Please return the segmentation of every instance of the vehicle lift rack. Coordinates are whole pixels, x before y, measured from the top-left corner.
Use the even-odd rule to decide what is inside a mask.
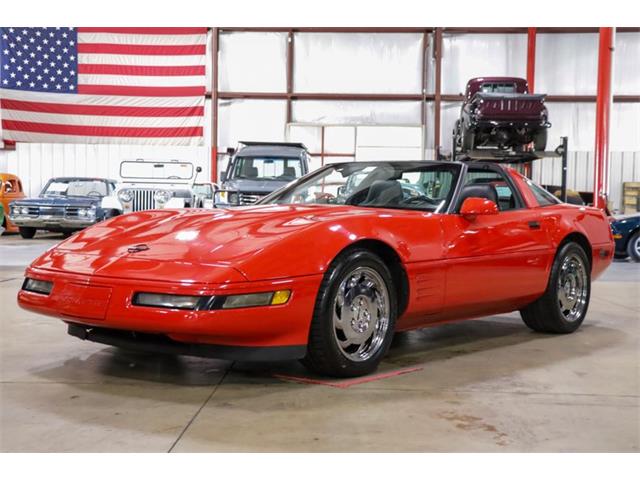
[[[453,161],[457,160],[467,162],[487,162],[511,164],[524,164],[545,158],[562,158],[561,193],[561,200],[566,203],[567,199],[567,175],[568,153],[568,137],[564,135],[561,139],[561,143],[555,150],[549,151],[516,152],[508,150],[476,150],[465,152],[457,152],[453,151],[451,156]]]

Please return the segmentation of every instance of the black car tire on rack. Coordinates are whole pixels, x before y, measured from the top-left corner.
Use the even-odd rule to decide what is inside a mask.
[[[534,151],[545,151],[547,143],[548,131],[545,127],[540,129],[534,135],[534,140],[533,138],[534,146]]]

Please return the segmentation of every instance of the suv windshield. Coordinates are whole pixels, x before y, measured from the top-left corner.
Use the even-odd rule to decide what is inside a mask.
[[[232,173],[230,178],[235,179],[266,180],[291,181],[302,176],[302,164],[299,158],[260,156],[261,157],[249,156],[240,156],[235,159]]]
[[[161,180],[191,180],[195,171],[192,163],[188,162],[168,161],[170,162],[137,160],[135,161],[123,161],[120,166],[120,176],[124,179],[138,179]]]
[[[259,202],[261,204],[330,204],[385,208],[420,210],[435,212],[443,212],[449,203],[460,172],[460,165],[437,162],[405,162],[399,163],[377,162],[355,162],[353,163],[337,164],[324,167],[303,180],[276,192]]]
[[[108,195],[107,189],[107,185],[104,181],[98,180],[79,180],[53,179],[44,187],[42,194],[48,196],[97,196],[99,197]]]

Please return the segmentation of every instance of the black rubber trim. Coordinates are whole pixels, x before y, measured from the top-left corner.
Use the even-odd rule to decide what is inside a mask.
[[[168,336],[122,330],[93,327],[72,323],[68,323],[68,334],[81,339],[122,348],[146,352],[181,355],[243,361],[278,361],[300,359],[306,355],[306,345],[301,345],[270,347],[252,347],[185,343],[172,340]]]

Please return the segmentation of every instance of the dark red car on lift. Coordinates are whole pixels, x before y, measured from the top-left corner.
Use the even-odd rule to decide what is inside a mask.
[[[481,148],[489,148],[503,150],[528,151],[526,150],[544,151],[547,143],[547,130],[550,126],[547,109],[544,103],[545,95],[529,93],[528,85],[525,79],[514,77],[480,77],[471,79],[467,84],[464,101],[459,118],[456,122],[453,133],[453,148],[458,152],[468,152]]]

